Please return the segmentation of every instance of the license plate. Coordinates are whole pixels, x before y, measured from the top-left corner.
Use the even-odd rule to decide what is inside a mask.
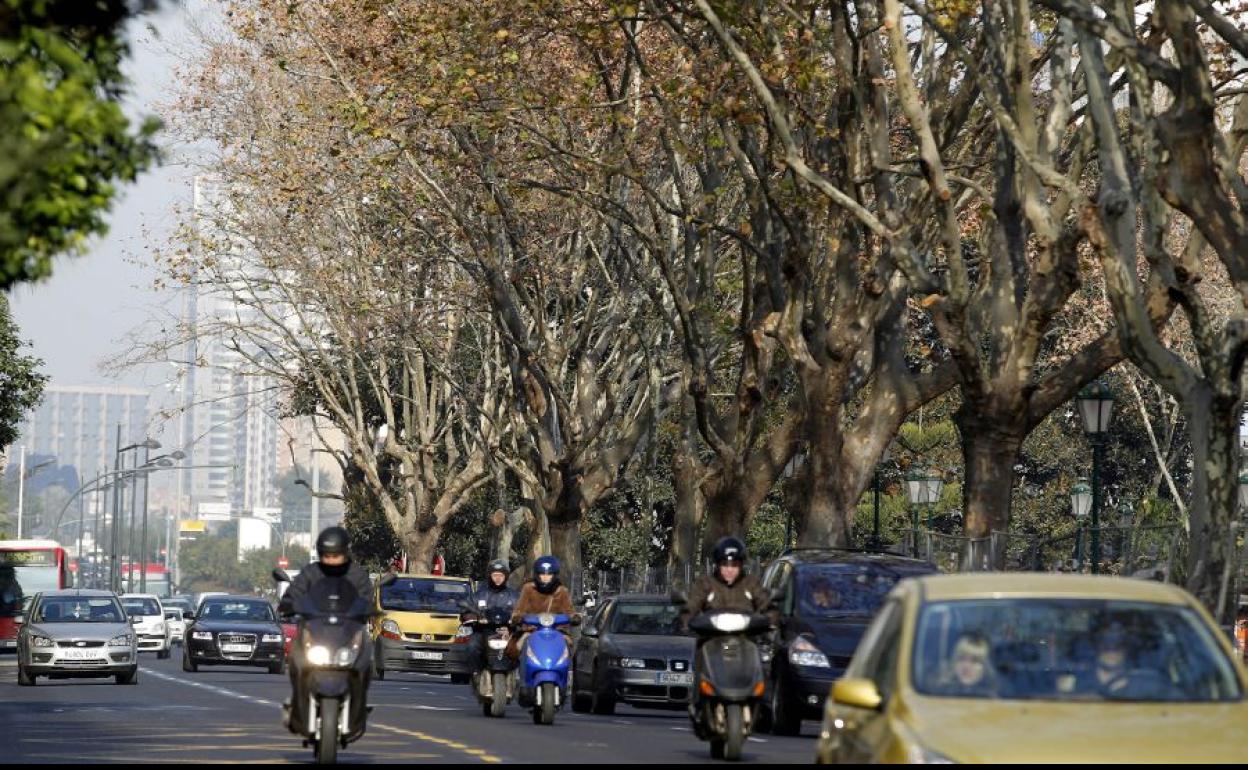
[[[70,660],[91,660],[100,656],[95,650],[83,649],[70,649],[61,651],[61,657]]]
[[[411,658],[417,660],[422,660],[441,661],[444,657],[444,652],[418,651],[411,651]]]
[[[233,653],[251,653],[253,648],[249,645],[241,644],[223,644],[221,647],[222,652]]]
[[[670,673],[665,672],[657,674],[657,683],[665,685],[690,685],[694,682],[692,673]]]

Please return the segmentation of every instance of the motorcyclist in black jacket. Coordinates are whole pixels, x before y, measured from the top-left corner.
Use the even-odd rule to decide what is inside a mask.
[[[289,585],[278,604],[278,614],[284,617],[291,616],[301,601],[318,582],[328,579],[343,579],[355,590],[357,596],[372,602],[373,587],[366,570],[351,560],[349,549],[350,539],[346,530],[340,526],[331,526],[322,531],[318,537],[316,545],[319,561],[311,563],[304,567]],[[304,720],[303,709],[306,699],[300,692],[300,668],[303,662],[302,644],[296,643],[291,646],[288,661],[288,666],[292,687],[292,699],[286,705],[289,716],[288,724],[302,724]]]
[[[469,604],[479,616],[492,609],[501,609],[506,611],[509,617],[520,593],[507,585],[509,570],[507,562],[497,559],[489,564],[487,578],[469,600]],[[470,648],[468,654],[473,674],[484,668],[487,633],[482,630],[475,630],[469,642]]]

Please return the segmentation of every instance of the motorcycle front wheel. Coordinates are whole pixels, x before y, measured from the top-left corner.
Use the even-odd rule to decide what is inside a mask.
[[[332,698],[327,698],[320,702],[320,739],[316,746],[317,764],[335,764],[338,745],[339,700]]]
[[[507,700],[507,674],[500,672],[496,672],[492,674],[493,680],[493,692],[489,715],[496,718],[504,717]]]
[[[726,731],[723,754],[725,759],[729,761],[736,761],[740,759],[745,737],[745,733],[742,706],[738,704],[728,704],[726,708]]]

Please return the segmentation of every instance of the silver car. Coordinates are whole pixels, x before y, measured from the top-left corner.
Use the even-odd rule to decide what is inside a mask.
[[[18,683],[25,686],[35,685],[38,676],[53,678],[84,677],[114,677],[117,684],[137,684],[138,655],[137,640],[131,622],[116,595],[110,591],[71,589],[41,592],[34,597],[17,637]]]

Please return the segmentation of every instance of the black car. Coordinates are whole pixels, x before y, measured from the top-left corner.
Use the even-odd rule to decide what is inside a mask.
[[[764,585],[774,593],[781,620],[771,660],[766,720],[775,734],[799,735],[802,719],[821,719],[824,702],[834,681],[843,675],[867,626],[893,587],[904,578],[935,573],[940,570],[928,562],[896,555],[835,549],[800,549],[788,551],[770,565],[764,575]]]
[[[571,698],[574,711],[612,714],[617,703],[655,707],[683,707],[689,702],[693,680],[692,666],[695,644],[694,637],[682,631],[679,619],[680,607],[665,595],[622,595],[609,600],[583,628],[575,647]]]
[[[183,671],[195,672],[200,665],[234,665],[267,667],[270,673],[279,674],[283,672],[285,662],[283,632],[272,607],[268,601],[256,597],[216,595],[205,599],[185,632],[183,648]]]

